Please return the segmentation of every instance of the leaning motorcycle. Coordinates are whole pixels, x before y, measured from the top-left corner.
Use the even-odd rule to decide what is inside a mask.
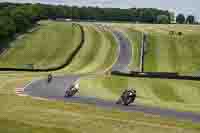
[[[120,104],[125,105],[127,106],[135,101],[136,95],[136,91],[134,90],[125,90],[121,96],[117,101],[116,104]]]
[[[53,78],[52,74],[49,74],[47,78],[47,83],[50,83],[51,82]]]
[[[65,97],[71,97],[75,95],[75,94],[79,92],[79,88],[75,86],[71,86],[71,87],[67,89],[65,93]]]

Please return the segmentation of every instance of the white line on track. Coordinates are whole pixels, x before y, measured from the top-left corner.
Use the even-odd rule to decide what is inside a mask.
[[[24,94],[25,89],[30,85],[35,82],[40,80],[38,79],[32,81],[26,85],[25,86],[25,87],[16,88],[15,91],[16,95],[21,96],[26,96],[28,95]]]

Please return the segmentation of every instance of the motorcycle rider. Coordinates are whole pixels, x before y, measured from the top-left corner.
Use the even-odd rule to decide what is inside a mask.
[[[122,95],[122,99],[125,101],[128,97],[131,97],[135,99],[136,95],[136,90],[130,89],[128,89],[124,91]]]
[[[115,103],[120,104],[129,105],[131,103],[135,101],[136,95],[136,90],[132,89],[128,89],[124,90],[124,91],[121,96],[120,99]]]
[[[53,77],[51,73],[49,74],[48,75],[47,82],[50,83],[52,81]]]
[[[65,93],[65,97],[71,97],[75,95],[79,90],[79,85],[77,82],[75,85],[71,85],[66,91]]]

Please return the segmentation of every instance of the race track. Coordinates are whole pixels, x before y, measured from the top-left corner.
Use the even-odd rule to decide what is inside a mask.
[[[127,73],[129,72],[128,65],[130,64],[132,57],[132,50],[131,45],[128,39],[123,36],[123,33],[117,31],[113,31],[113,33],[118,40],[119,46],[119,56],[116,63],[112,66],[112,71],[118,71]]]
[[[190,112],[178,112],[173,110],[165,109],[161,109],[157,107],[150,107],[137,104],[135,104],[128,106],[117,105],[116,106],[115,101],[106,101],[102,99],[98,99],[94,97],[81,97],[77,96],[70,98],[64,98],[65,90],[72,84],[81,78],[82,76],[78,75],[76,76],[70,75],[66,75],[68,76],[58,77],[54,77],[51,83],[48,84],[46,79],[45,79],[34,81],[28,85],[24,88],[24,93],[31,96],[51,99],[58,100],[63,100],[67,102],[81,103],[86,104],[91,104],[95,106],[101,107],[109,109],[118,109],[123,111],[134,112],[141,112],[149,114],[158,115],[162,116],[163,117],[170,117],[175,118],[181,120],[189,120],[191,121],[200,123],[200,114],[198,114]],[[120,48],[119,53],[119,57],[117,61],[113,66],[112,71],[128,72],[128,64],[130,63],[132,54],[131,51],[131,46],[128,41],[126,37],[121,33],[117,31],[113,31],[113,33],[118,40],[119,46]]]
[[[76,76],[72,75],[65,75],[67,76],[59,77],[54,77],[51,83],[48,84],[46,79],[43,79],[35,81],[26,86],[24,90],[25,94],[36,97],[48,98],[49,97],[64,97],[66,89],[70,86],[82,77],[79,75]],[[130,63],[132,54],[131,47],[127,38],[124,37],[123,34],[117,31],[113,31],[113,34],[117,39],[119,46],[119,54],[117,62],[113,65],[112,70],[113,71],[128,72],[128,64]]]

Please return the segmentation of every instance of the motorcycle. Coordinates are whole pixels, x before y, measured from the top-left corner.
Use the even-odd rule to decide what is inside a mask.
[[[121,96],[117,101],[116,104],[122,104],[127,106],[135,101],[136,95],[136,91],[132,89],[128,90],[125,90]]]
[[[48,84],[49,83],[51,82],[53,78],[52,74],[49,74],[47,80]]]
[[[73,85],[67,89],[65,93],[65,96],[63,97],[71,97],[75,95],[75,94],[79,92],[79,86],[77,85],[73,86],[75,85]]]

